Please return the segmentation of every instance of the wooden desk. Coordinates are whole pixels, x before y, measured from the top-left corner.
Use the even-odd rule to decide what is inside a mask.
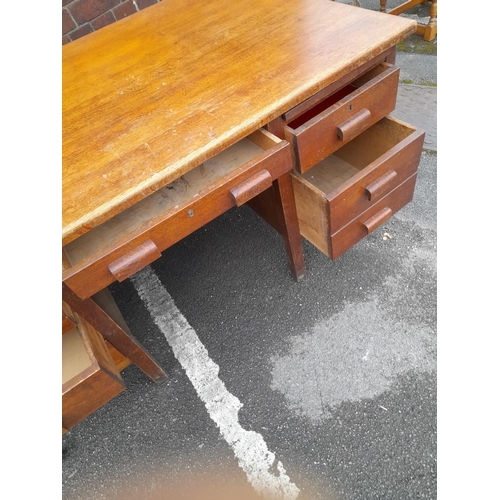
[[[301,241],[312,221],[303,221],[316,215],[297,215],[297,204],[305,205],[294,193],[293,167],[300,171],[301,146],[290,125],[297,116],[384,62],[394,62],[395,45],[415,31],[416,22],[324,0],[256,0],[250,3],[239,0],[166,0],[63,47],[63,298],[106,338],[108,327],[93,296],[116,280],[122,281],[159,257],[165,249],[230,208],[247,202],[282,235],[292,272],[297,280],[305,276]],[[344,132],[344,143],[390,112],[391,106],[383,106],[376,91],[368,96],[377,109],[367,121],[351,104],[341,120],[355,116]],[[316,238],[308,238],[324,251]]]

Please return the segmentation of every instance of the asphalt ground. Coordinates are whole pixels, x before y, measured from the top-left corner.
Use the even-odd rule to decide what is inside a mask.
[[[63,436],[62,487],[63,499],[166,498],[208,498],[212,489],[216,498],[244,498],[252,496],[260,479],[265,483],[279,476],[291,487],[289,497],[309,500],[428,499],[437,498],[437,386],[436,382],[437,338],[437,199],[436,52],[418,53],[419,40],[398,50],[397,64],[401,66],[401,84],[394,116],[428,130],[413,201],[336,261],[331,261],[305,240],[303,246],[307,275],[299,284],[292,279],[280,236],[246,206],[233,209],[169,249],[139,277],[109,287],[133,334],[155,357],[170,375],[167,383],[158,386],[133,365],[122,372],[127,389]],[[218,379],[241,406],[231,426],[259,438],[276,460],[256,478],[244,467],[253,447],[239,452],[203,395],[204,387],[196,384],[179,347],[172,348],[175,332],[165,333],[156,321],[162,306],[175,309],[190,324],[186,328],[207,351],[200,354],[215,363]],[[152,276],[160,280],[158,291],[150,287],[150,298],[140,295]],[[152,303],[166,289],[173,302]]]

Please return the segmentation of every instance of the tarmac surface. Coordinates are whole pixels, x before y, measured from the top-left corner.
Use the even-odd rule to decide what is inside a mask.
[[[62,487],[63,499],[213,498],[223,498],[244,499],[273,486],[286,492],[279,498],[312,500],[433,499],[437,497],[436,349],[437,135],[436,93],[437,89],[437,39],[427,43],[415,35],[399,47],[396,62],[401,68],[397,105],[392,115],[427,130],[413,201],[334,262],[304,240],[303,245],[307,276],[298,284],[291,278],[280,236],[246,206],[236,207],[163,253],[162,258],[127,281],[109,287],[134,336],[150,351],[169,374],[169,381],[158,386],[133,365],[121,372],[127,389],[63,436]],[[205,377],[213,377],[219,385],[220,399],[210,394]],[[232,413],[217,412],[226,402],[234,403]],[[361,2],[361,7],[372,8],[374,2]]]

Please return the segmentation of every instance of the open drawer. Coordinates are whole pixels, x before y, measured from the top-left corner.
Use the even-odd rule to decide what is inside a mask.
[[[62,335],[62,423],[63,431],[69,429],[82,420],[125,389],[123,381],[102,336],[92,326],[76,314],[76,326]]]
[[[425,135],[423,131],[391,117],[384,118],[304,174],[292,173],[293,185],[301,235],[307,239],[329,257],[335,259],[367,234],[386,221],[389,217],[412,199],[414,182],[411,178],[416,174]],[[390,211],[385,210],[384,202],[392,202],[387,207]],[[354,236],[352,223],[357,228]]]
[[[85,299],[117,280],[122,281],[161,256],[161,252],[231,208],[243,204],[272,185],[274,180],[292,169],[290,145],[263,129],[259,129],[248,137],[234,144],[220,153],[116,216],[93,229],[63,247],[63,280],[80,298]]]
[[[383,62],[328,97],[301,115],[286,124],[284,128],[285,139],[292,144],[294,167],[297,171],[304,173],[312,167],[388,114],[395,108],[399,74],[399,68],[388,63]]]

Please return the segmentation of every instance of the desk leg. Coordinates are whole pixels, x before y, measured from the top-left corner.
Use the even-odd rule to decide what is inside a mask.
[[[290,267],[296,281],[300,281],[305,275],[305,268],[302,247],[302,239],[300,234],[293,190],[292,180],[289,172],[273,181],[273,186],[246,203],[272,226],[276,230],[282,235]]]
[[[70,307],[101,333],[104,338],[124,355],[155,382],[160,383],[167,380],[167,375],[158,364],[132,335],[127,327],[122,328],[117,322],[100,307],[93,298],[82,300],[68,287],[63,282],[62,298]]]

